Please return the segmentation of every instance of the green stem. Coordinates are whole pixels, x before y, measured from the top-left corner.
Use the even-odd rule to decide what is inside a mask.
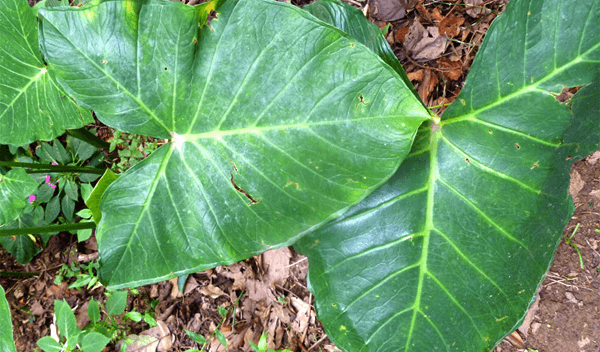
[[[96,226],[95,222],[92,221],[88,222],[72,223],[68,224],[54,225],[15,229],[0,229],[0,237],[4,237],[22,235],[48,233],[77,230],[88,229],[94,229]]]
[[[33,276],[38,275],[41,273],[39,272],[14,272],[4,271],[0,271],[0,276],[12,276],[16,277],[29,276]]]
[[[81,140],[87,143],[92,145],[97,148],[102,149],[109,149],[110,143],[106,142],[95,135],[85,128],[83,126],[82,128],[69,130],[66,131],[68,135]]]
[[[0,161],[0,166],[13,167],[17,167],[34,169],[36,170],[28,170],[28,173],[60,172],[78,172],[85,173],[96,174],[103,175],[106,169],[102,168],[95,168],[75,166],[53,165],[47,164],[31,163]]]

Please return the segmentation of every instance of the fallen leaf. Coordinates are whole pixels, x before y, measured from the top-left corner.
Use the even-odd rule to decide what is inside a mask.
[[[455,81],[460,79],[461,78],[463,73],[462,68],[462,64],[459,62],[454,62],[449,59],[445,57],[443,57],[441,63],[443,68],[455,68],[454,70],[448,71],[443,71],[443,73],[448,79],[453,80]]]
[[[166,323],[160,320],[157,321],[158,326],[156,326],[148,330],[143,331],[139,336],[150,336],[154,338],[158,343],[156,347],[156,352],[166,352],[170,350],[172,346],[172,340],[170,331]]]
[[[423,102],[427,102],[429,100],[429,96],[434,89],[437,85],[439,81],[436,74],[428,70],[424,70],[424,78],[422,82],[418,88],[418,93]]]
[[[225,292],[218,287],[212,285],[208,285],[199,289],[199,292],[214,299],[220,296],[225,295],[226,295]]]
[[[439,31],[440,34],[445,36],[449,38],[454,38],[460,34],[461,30],[460,26],[465,22],[464,18],[460,16],[450,15],[442,20],[438,25]]]
[[[419,70],[413,72],[407,73],[407,76],[411,82],[412,81],[420,82],[423,80],[424,76],[424,71],[423,69],[419,69]]]
[[[132,342],[127,345],[126,352],[155,352],[159,343],[158,339],[151,336],[145,335],[141,335],[131,334],[127,336],[127,340],[132,340]],[[125,343],[122,340],[121,343]]]
[[[309,321],[309,317],[311,308],[310,304],[307,303],[300,299],[296,297],[292,296],[291,299],[291,304],[297,311],[296,315],[296,319],[292,322],[291,326],[294,331],[300,336],[302,336],[308,325]]]
[[[289,268],[289,261],[291,257],[291,253],[288,247],[283,247],[276,249],[267,251],[262,254],[262,261],[264,270],[266,274],[263,279],[272,289],[276,284],[282,286],[289,276],[290,269]]]
[[[574,200],[578,195],[582,188],[584,187],[585,183],[578,172],[574,169],[571,173],[571,180],[569,189],[569,193]]]
[[[595,165],[599,160],[600,162],[600,150],[598,151],[597,151],[592,154],[585,159],[588,164],[591,165]]]
[[[31,306],[30,313],[35,316],[42,316],[46,311],[40,303],[40,302],[36,300],[33,303]]]
[[[478,18],[481,15],[488,12],[489,11],[485,9],[478,6],[482,4],[483,4],[484,0],[464,0],[464,2],[467,6],[467,10],[466,11],[468,15],[474,18]]]
[[[418,2],[418,0],[369,0],[369,6],[371,9],[371,15],[376,19],[382,21],[390,22],[399,20],[406,17],[406,12],[414,7]]]
[[[415,20],[411,26],[409,32],[405,38],[404,46],[411,54],[412,59],[415,60],[427,61],[436,59],[443,54],[447,46],[447,39],[439,34],[439,31],[437,27],[429,27],[426,29],[420,24],[418,20]]]
[[[396,29],[394,32],[394,39],[396,43],[402,43],[404,40],[409,31],[409,28],[407,27],[401,27],[403,28]]]

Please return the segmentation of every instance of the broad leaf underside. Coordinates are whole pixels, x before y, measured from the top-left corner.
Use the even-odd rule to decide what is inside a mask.
[[[339,347],[349,351],[487,351],[519,324],[550,264],[564,227],[574,208],[568,194],[570,159],[584,156],[599,147],[600,139],[596,131],[600,123],[600,106],[598,98],[598,78],[574,97],[572,110],[557,101],[548,91],[559,93],[563,86],[589,85],[600,72],[600,8],[598,0],[572,3],[530,0],[510,2],[507,11],[494,22],[474,63],[464,88],[439,125],[423,125],[409,156],[390,180],[338,220],[301,239],[295,248],[308,255],[310,264],[309,283],[317,301],[317,310],[328,334]]]
[[[218,9],[218,17],[207,26],[202,21],[205,9],[167,1],[150,1],[144,5],[129,1],[106,1],[94,7],[43,12],[42,30],[44,55],[56,70],[58,80],[81,105],[92,109],[105,124],[130,132],[172,140],[121,177],[107,189],[102,202],[103,215],[98,232],[102,277],[107,284],[119,287],[158,281],[172,273],[182,274],[240,260],[270,248],[291,243],[299,235],[342,213],[387,179],[407,153],[416,129],[429,116],[397,74],[363,45],[293,6],[267,1],[229,1]]]
[[[1,144],[23,145],[38,140],[50,140],[61,134],[68,128],[78,128],[93,121],[90,112],[81,109],[65,95],[56,83],[50,78],[39,51],[37,25],[35,13],[26,0],[2,0],[0,4],[0,68],[0,140]]]

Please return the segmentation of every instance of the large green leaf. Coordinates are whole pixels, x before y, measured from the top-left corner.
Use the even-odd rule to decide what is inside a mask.
[[[5,296],[5,292],[2,286],[0,286],[0,352],[16,352],[15,344],[13,338],[13,329],[11,319],[10,308]]]
[[[599,147],[600,106],[598,99],[598,80],[592,81],[600,72],[600,2],[593,0],[576,2],[523,0],[510,2],[506,11],[491,26],[462,92],[439,124],[424,124],[408,157],[391,179],[341,218],[300,240],[296,248],[309,257],[309,285],[316,298],[317,310],[329,337],[343,350],[353,351],[487,351],[519,325],[551,263],[563,229],[574,208],[568,193],[570,167],[576,159]],[[588,85],[573,98],[572,111],[548,92],[559,92],[562,86]]]
[[[29,6],[27,0],[1,0],[0,5],[0,74],[0,144],[22,145],[38,140],[50,140],[64,133],[64,129],[81,127],[93,121],[91,113],[78,107],[50,77],[39,50],[38,41],[38,27],[35,10]]]
[[[28,203],[28,196],[34,193],[38,186],[36,181],[23,169],[13,169],[4,175],[0,174],[0,225],[3,225],[17,218]]]
[[[366,47],[339,30],[321,22],[302,10],[286,4],[263,0],[229,1],[219,8],[218,17],[207,26],[203,23],[212,2],[196,8],[176,2],[154,0],[143,3],[132,1],[107,1],[78,8],[43,10],[41,30],[43,51],[65,89],[83,106],[93,109],[104,123],[126,131],[172,140],[109,186],[102,199],[102,217],[97,234],[103,282],[114,287],[138,285],[243,259],[271,248],[292,243],[295,238],[337,216],[384,182],[397,168],[402,158],[407,154],[418,125],[430,117],[397,73]]]
[[[411,89],[416,97],[420,99],[416,90],[408,78],[399,61],[387,42],[380,29],[374,24],[368,21],[360,10],[350,5],[341,2],[337,0],[319,0],[303,7],[303,9],[325,22],[334,26],[347,33],[358,40],[381,57],[388,65],[394,69]]]

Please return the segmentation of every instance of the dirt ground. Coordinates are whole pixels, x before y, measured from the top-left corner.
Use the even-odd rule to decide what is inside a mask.
[[[191,275],[181,293],[175,280],[139,287],[139,294],[129,294],[127,311],[151,312],[156,320],[165,324],[159,333],[164,341],[162,351],[180,351],[201,347],[191,340],[183,329],[195,331],[207,336],[217,328],[227,337],[229,351],[251,351],[248,340],[257,342],[262,333],[268,331],[269,348],[297,351],[333,351],[338,350],[327,338],[312,306],[313,297],[306,287],[307,260],[289,248],[284,248],[225,267],[221,267]],[[534,351],[545,352],[600,352],[600,229],[600,178],[600,151],[573,166],[571,190],[577,208],[563,235],[569,237],[577,230],[568,244],[563,240],[559,246],[552,266],[539,291],[539,296],[523,325],[514,336],[506,339],[494,352]],[[396,2],[390,7],[390,1],[378,0],[367,3],[348,1],[366,12],[369,19],[382,28],[391,23],[387,38],[422,98],[430,106],[451,103],[460,90],[477,49],[492,19],[504,9],[506,1],[464,0],[465,3],[479,4],[489,10],[430,1],[409,0]],[[55,299],[65,299],[75,310],[80,328],[88,324],[87,305],[91,298],[103,303],[106,299],[103,287],[92,290],[67,289],[73,278],[56,285],[55,279],[62,265],[73,262],[84,265],[97,251],[94,238],[78,244],[75,236],[60,234],[52,238],[46,248],[29,265],[21,266],[6,251],[0,250],[0,271],[35,272],[40,274],[24,277],[0,276],[0,284],[5,288],[11,309],[17,350],[25,352],[39,350],[35,344],[38,339],[51,334],[53,321],[53,303]],[[124,335],[148,333],[149,325],[128,320],[121,315],[115,320]],[[214,335],[208,345],[208,351],[226,351]],[[431,34],[427,42],[415,40],[424,30]],[[440,33],[455,39],[438,41]],[[228,310],[224,319],[219,312],[219,306]],[[580,250],[583,269],[577,252],[574,246]],[[108,350],[119,350],[110,344]]]

